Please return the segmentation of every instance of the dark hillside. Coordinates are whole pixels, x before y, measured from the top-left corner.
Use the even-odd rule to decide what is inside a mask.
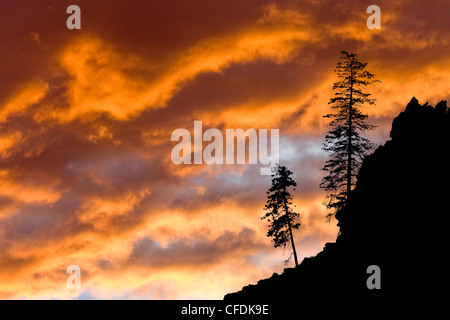
[[[335,243],[327,243],[322,252],[311,258],[305,258],[297,268],[285,269],[284,273],[245,287],[240,292],[225,295],[225,301],[235,301],[244,299],[272,301],[279,300],[293,300],[303,304],[313,300],[341,302],[347,301],[375,301],[386,298],[390,300],[423,297],[431,294],[439,288],[445,290],[446,276],[447,246],[449,237],[450,165],[450,114],[444,100],[435,106],[420,105],[414,97],[402,113],[393,121],[390,140],[365,159],[359,173],[356,187],[352,195],[353,203],[336,214],[341,232]],[[367,270],[368,265],[378,265],[381,270],[381,290],[368,290],[366,283],[368,277]]]

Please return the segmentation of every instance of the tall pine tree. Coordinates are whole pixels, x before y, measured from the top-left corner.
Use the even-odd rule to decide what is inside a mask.
[[[347,203],[351,203],[351,190],[355,183],[355,178],[367,151],[372,148],[372,143],[363,135],[366,130],[371,130],[376,127],[367,123],[368,115],[361,112],[361,108],[364,104],[375,105],[375,99],[370,98],[371,94],[366,91],[367,86],[379,81],[374,79],[375,75],[365,70],[367,63],[360,62],[355,54],[342,51],[341,60],[337,65],[335,71],[340,79],[334,84],[335,96],[328,101],[336,112],[323,116],[330,119],[329,124],[332,128],[325,137],[324,150],[330,154],[330,158],[322,169],[328,173],[323,179],[320,185],[327,193],[326,207],[334,210],[326,216],[328,222],[334,217],[337,211]]]
[[[267,236],[272,238],[274,243],[274,247],[278,247],[282,246],[285,248],[291,246],[296,266],[298,265],[298,261],[294,241],[293,230],[298,229],[301,224],[295,220],[299,219],[299,214],[293,211],[292,206],[292,200],[293,198],[288,189],[297,185],[295,181],[291,178],[292,172],[284,166],[278,166],[277,169],[272,175],[272,187],[267,191],[268,197],[267,202],[264,208],[267,212],[261,219],[267,219],[270,224]]]

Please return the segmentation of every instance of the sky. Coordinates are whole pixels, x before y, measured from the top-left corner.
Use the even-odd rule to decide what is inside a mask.
[[[367,135],[377,146],[388,140],[392,120],[414,96],[422,103],[448,100],[450,84],[450,2],[438,1],[271,0],[57,1],[0,1],[0,299],[216,299],[293,265],[284,263],[290,253],[275,248],[266,236],[267,223],[261,219],[271,176],[259,175],[260,164],[210,165],[205,164],[177,165],[171,162],[172,132],[181,127],[193,132],[194,121],[202,121],[204,129],[280,129],[280,162],[291,169],[298,186],[293,194],[302,224],[294,237],[300,261],[319,252],[326,242],[334,241],[338,231],[335,220],[326,224],[325,194],[319,187],[327,155],[321,150],[328,127],[323,115],[329,113],[333,82],[337,80],[334,69],[342,50],[356,53],[380,82],[370,89],[378,104],[363,109],[378,128]],[[81,30],[68,30],[66,8],[74,3],[81,8]],[[368,29],[366,8],[375,3],[381,8],[381,29]],[[70,289],[66,286],[70,264],[81,268],[81,289]]]

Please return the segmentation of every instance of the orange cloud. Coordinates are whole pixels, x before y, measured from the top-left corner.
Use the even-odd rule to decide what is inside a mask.
[[[114,217],[121,216],[131,213],[136,206],[144,198],[150,194],[149,188],[137,193],[138,194],[132,193],[121,194],[110,198],[95,196],[84,199],[80,209],[80,213],[78,216],[81,222],[92,224],[96,229],[103,230],[111,229]]]
[[[5,158],[7,158],[11,156],[14,151],[20,144],[22,139],[22,134],[18,131],[16,132],[4,137],[0,137],[0,157]]]
[[[34,203],[47,204],[56,202],[61,196],[61,192],[54,187],[50,186],[45,186],[41,184],[31,183],[22,182],[16,181],[12,178],[8,171],[4,170],[0,170],[0,196],[5,196],[16,200],[22,203]]]
[[[12,114],[22,112],[32,105],[35,104],[43,98],[46,93],[48,89],[48,84],[41,80],[29,82],[21,85],[19,89],[9,100],[4,106],[0,108],[0,122],[4,122],[7,117]]]
[[[234,34],[227,37],[205,39],[187,50],[178,60],[172,61],[169,65],[157,66],[153,61],[149,61],[143,57],[120,53],[98,39],[90,37],[81,39],[67,47],[61,59],[61,63],[71,77],[68,91],[71,107],[68,113],[59,116],[66,122],[89,112],[105,112],[120,120],[125,120],[138,114],[148,108],[157,108],[164,107],[167,103],[186,81],[194,78],[199,74],[206,72],[219,72],[231,64],[244,63],[260,59],[269,59],[279,63],[289,60],[294,51],[298,49],[301,42],[316,41],[306,28],[301,29],[292,27],[289,29],[281,28],[270,31],[264,28],[246,31],[241,34]],[[273,20],[273,12],[267,20]],[[145,74],[142,78],[138,74]]]

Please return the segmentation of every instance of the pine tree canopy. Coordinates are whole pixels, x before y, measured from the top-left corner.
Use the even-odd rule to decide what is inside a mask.
[[[327,200],[325,204],[328,209],[333,209],[333,212],[327,215],[327,221],[331,220],[339,209],[349,202],[350,192],[355,183],[355,179],[364,158],[368,151],[372,148],[372,144],[365,136],[365,130],[372,130],[376,127],[367,123],[368,115],[360,111],[364,104],[375,105],[375,99],[370,98],[371,94],[365,90],[370,85],[378,81],[373,74],[365,70],[367,64],[358,60],[356,54],[352,54],[342,51],[341,60],[337,64],[335,71],[339,79],[333,86],[335,93],[328,103],[335,112],[323,116],[330,119],[329,126],[333,127],[326,135],[323,149],[329,153],[330,158],[322,169],[328,173],[323,179],[320,185],[327,193]]]
[[[267,202],[264,208],[265,211],[267,211],[261,219],[266,219],[269,223],[269,229],[267,233],[268,237],[272,238],[275,247],[283,246],[285,248],[291,245],[295,259],[296,266],[298,264],[295,249],[292,230],[300,228],[300,223],[296,221],[299,217],[299,214],[292,210],[292,200],[293,198],[288,188],[296,187],[296,182],[291,178],[292,172],[284,166],[278,166],[277,170],[272,175],[272,186],[268,191]]]

